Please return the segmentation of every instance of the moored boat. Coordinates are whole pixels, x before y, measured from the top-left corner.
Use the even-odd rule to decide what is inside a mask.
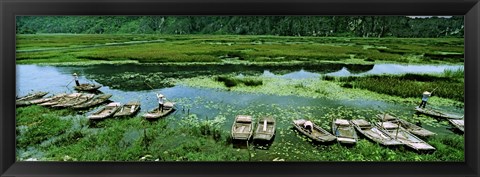
[[[86,102],[91,99],[96,95],[92,94],[84,93],[79,96],[66,101],[52,106],[52,107],[57,108],[65,108],[77,105]]]
[[[172,102],[165,102],[164,105],[163,111],[158,109],[158,107],[150,111],[143,115],[144,118],[149,119],[157,119],[165,116],[171,113],[175,110],[173,106],[174,106],[174,103]]]
[[[140,109],[141,103],[137,101],[133,101],[135,102],[130,102],[121,106],[121,108],[112,116],[115,117],[121,117],[132,116],[137,113]]]
[[[81,84],[78,86],[74,86],[74,89],[80,91],[86,91],[90,92],[98,90],[101,86],[102,87],[101,85],[93,84]]]
[[[305,129],[303,125],[308,120],[302,119],[297,119],[299,120],[294,120],[293,123],[294,127],[300,132],[313,140],[317,142],[330,142],[336,140],[336,137],[327,131],[313,123],[312,132],[310,132],[306,129]]]
[[[403,143],[399,141],[396,140],[389,135],[378,127],[363,119],[357,119],[349,121],[351,122],[351,123],[356,129],[359,132],[369,139],[377,143],[381,144],[385,146],[389,146],[402,145]]]
[[[344,144],[356,144],[358,137],[355,130],[354,126],[347,120],[343,119],[337,119],[333,121],[332,122],[332,130],[333,134],[337,137],[337,142]]]
[[[464,119],[457,120],[455,119],[448,119],[449,122],[458,129],[463,132],[464,132]]]
[[[275,135],[276,125],[276,121],[273,117],[269,116],[265,117],[262,117],[258,119],[256,129],[254,133],[253,140],[261,140],[268,141],[272,140],[273,136]]]
[[[402,119],[400,119],[388,114],[377,114],[377,118],[384,122],[387,121],[397,124],[411,133],[415,135],[423,137],[427,137],[431,136],[436,135],[436,134],[428,130],[414,124]]]
[[[89,116],[87,117],[91,120],[95,120],[104,119],[109,117],[116,113],[116,110],[117,112],[120,106],[120,103],[118,102],[113,102],[108,104],[107,105],[95,112]]]
[[[65,103],[72,100],[73,99],[75,99],[81,96],[83,94],[81,93],[70,93],[72,94],[68,94],[62,97],[59,97],[56,99],[39,104],[41,106],[49,106],[47,107],[53,106],[59,104]]]
[[[16,106],[26,106],[38,104],[43,103],[49,101],[55,100],[65,96],[66,95],[68,95],[64,93],[60,93],[62,94],[57,94],[49,97],[43,98],[33,99],[35,100],[18,101],[16,102]]]
[[[433,109],[428,109],[417,107],[416,106],[415,111],[416,111],[423,114],[435,117],[446,119],[463,119],[464,116],[461,116],[456,114],[448,113]]]
[[[20,97],[16,99],[17,103],[19,101],[25,101],[32,100],[36,99],[41,98],[49,93],[47,92],[40,91],[38,92],[30,93],[24,96]]]
[[[393,138],[401,142],[405,145],[409,147],[418,151],[434,151],[435,149],[434,147],[417,137],[406,130],[397,124],[390,122],[378,122],[375,124],[381,128],[388,134]]]
[[[77,109],[85,109],[93,107],[103,103],[107,101],[113,95],[109,94],[100,94],[95,96],[91,99],[83,103],[73,106],[72,107],[72,108]]]
[[[253,123],[252,116],[246,115],[237,115],[235,118],[234,122],[231,129],[231,133],[232,139],[237,140],[243,140],[248,141],[251,137],[253,133]]]

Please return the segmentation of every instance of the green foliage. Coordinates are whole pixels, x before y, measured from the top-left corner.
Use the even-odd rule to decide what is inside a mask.
[[[457,44],[464,41],[460,38],[416,39],[394,38],[387,38],[373,39],[369,38],[303,37],[253,36],[207,35],[130,35],[106,34],[60,35],[44,34],[42,35],[17,35],[17,51],[16,58],[18,64],[37,63],[76,63],[120,62],[131,61],[143,63],[190,63],[194,62],[203,63],[261,63],[284,62],[295,62],[316,63],[324,61],[331,61],[347,63],[351,60],[358,60],[361,64],[370,61],[380,62],[417,63],[463,63],[463,44]],[[430,59],[426,53],[439,53],[439,55],[454,55],[462,56],[458,61],[445,58]],[[438,42],[443,44],[434,47]],[[385,52],[379,52],[380,48]]]
[[[259,79],[255,78],[243,78],[224,76],[217,76],[216,79],[216,81],[221,82],[223,82],[226,87],[232,87],[236,86],[240,84],[244,84],[246,86],[258,86],[263,84],[263,81]]]
[[[17,108],[17,145],[24,147],[39,144],[44,141],[52,137],[65,133],[65,129],[73,125],[68,121],[59,119],[58,117],[72,114],[72,112],[66,110],[58,111],[52,111],[46,108],[38,106],[32,106],[28,108]]]
[[[47,33],[102,34],[223,34],[246,35],[278,35],[282,36],[347,37],[432,37],[463,37],[463,16],[454,16],[450,18],[411,18],[404,16],[17,16],[16,21],[17,34]]]
[[[343,82],[342,86],[346,88],[357,88],[366,89],[375,92],[394,96],[398,96],[406,98],[409,97],[419,98],[424,91],[431,91],[435,90],[432,95],[451,99],[462,102],[464,101],[464,84],[463,79],[460,80],[457,78],[462,76],[463,70],[454,72],[446,71],[444,76],[421,74],[406,74],[399,76],[392,75],[372,76],[360,77],[352,76],[339,78],[340,82]]]
[[[215,79],[219,82],[223,82],[224,83],[226,87],[233,87],[237,85],[238,84],[238,80],[227,76],[219,76]]]

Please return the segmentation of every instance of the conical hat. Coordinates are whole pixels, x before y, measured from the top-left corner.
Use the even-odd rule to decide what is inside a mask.
[[[164,97],[165,96],[161,94],[157,94],[157,97],[160,98]]]
[[[423,94],[432,94],[430,92],[426,91],[424,91]]]
[[[77,76],[77,73],[73,73],[73,76]]]

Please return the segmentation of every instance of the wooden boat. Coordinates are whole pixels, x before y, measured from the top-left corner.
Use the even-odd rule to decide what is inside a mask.
[[[110,103],[99,110],[95,112],[89,116],[87,117],[91,120],[95,120],[104,119],[108,117],[113,116],[120,107],[120,103],[118,102],[112,102],[114,103]]]
[[[276,121],[273,117],[267,116],[269,117],[260,117],[262,118],[258,119],[257,126],[253,138],[253,140],[259,140],[270,141],[273,137],[275,135],[276,125]]]
[[[74,86],[74,89],[80,91],[95,91],[99,89],[99,88],[103,86],[100,85],[92,84],[81,84],[78,86]]]
[[[398,124],[403,128],[415,135],[423,137],[427,137],[435,135],[436,134],[432,132],[414,124],[409,122],[402,119],[399,119],[391,115],[387,114],[377,114],[377,118],[378,118],[383,122],[384,122],[388,121],[393,123]]]
[[[35,99],[41,98],[49,93],[47,92],[43,92],[42,91],[38,92],[30,93],[22,97],[17,98],[16,100],[17,102],[20,101],[34,100]]]
[[[356,144],[358,137],[356,133],[355,129],[348,120],[342,119],[337,119],[333,121],[332,122],[332,131],[335,136],[336,136],[337,140],[337,142],[345,144]]]
[[[423,114],[435,117],[447,119],[463,119],[464,116],[457,115],[455,114],[447,113],[432,109],[427,109],[416,107],[415,110],[416,111]]]
[[[38,105],[45,106],[51,106],[59,104],[65,103],[73,99],[75,99],[81,96],[83,94],[81,93],[70,93],[72,94],[68,94],[62,97],[60,97],[56,99],[46,102],[40,104]]]
[[[455,119],[448,119],[448,121],[458,129],[463,132],[464,132],[464,119],[457,120]]]
[[[120,117],[131,116],[135,114],[140,110],[140,106],[141,106],[140,102],[136,101],[137,102],[130,102],[121,106],[121,108],[112,116],[115,117]]]
[[[54,95],[49,97],[36,99],[32,100],[18,101],[16,102],[16,106],[26,106],[38,104],[54,100],[58,99],[68,94],[62,93],[60,94]]]
[[[350,121],[352,125],[356,128],[356,130],[362,134],[366,137],[375,142],[381,144],[385,146],[389,146],[402,145],[403,143],[394,139],[390,135],[383,131],[378,127],[370,123],[363,119],[356,119]]]
[[[91,99],[83,103],[73,106],[72,107],[72,108],[77,109],[84,109],[99,105],[100,104],[105,102],[113,95],[109,94],[99,94],[101,95],[97,95]]]
[[[235,118],[234,122],[231,129],[231,133],[232,139],[237,140],[244,140],[248,141],[251,137],[253,133],[253,126],[252,116],[246,115],[237,115]]]
[[[393,138],[401,142],[405,145],[418,151],[431,151],[435,150],[435,148],[419,138],[409,132],[397,124],[396,124],[392,122],[378,122],[375,124],[381,128],[388,134]]]
[[[150,111],[143,115],[144,118],[149,119],[157,119],[165,116],[173,112],[175,109],[173,108],[174,104],[175,103],[169,102],[165,102],[164,105],[163,111],[160,111],[159,108],[156,108]]]
[[[77,97],[69,100],[52,106],[52,107],[57,108],[65,108],[77,105],[86,102],[94,97],[96,95],[92,94],[84,93]]]
[[[327,131],[313,123],[312,131],[311,133],[304,128],[304,123],[307,121],[303,119],[297,119],[299,120],[294,120],[293,123],[294,127],[303,134],[315,141],[320,142],[330,142],[336,140],[336,137]]]

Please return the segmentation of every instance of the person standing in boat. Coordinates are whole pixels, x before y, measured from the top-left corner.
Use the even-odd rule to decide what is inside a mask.
[[[73,73],[74,81],[75,79],[76,86],[80,86],[80,84],[78,80],[78,76],[77,73]]]
[[[164,104],[164,97],[165,99],[164,95],[157,93],[157,96],[159,105],[159,109],[162,113],[163,112]]]
[[[308,131],[310,132],[308,133],[312,133],[313,123],[310,121],[306,121],[304,124],[304,128]]]
[[[422,95],[422,101],[420,105],[419,104],[419,108],[425,108],[426,105],[429,97],[430,97],[432,93],[427,91],[424,91]]]

